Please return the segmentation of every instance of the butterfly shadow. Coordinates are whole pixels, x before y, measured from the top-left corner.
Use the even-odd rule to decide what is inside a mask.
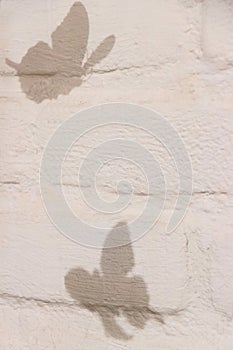
[[[65,277],[65,287],[71,297],[78,302],[81,307],[99,315],[105,330],[106,335],[119,339],[128,340],[133,337],[126,333],[122,327],[117,322],[116,317],[122,316],[133,326],[142,330],[149,319],[155,319],[163,324],[163,319],[160,313],[153,310],[149,304],[149,297],[146,285],[142,277],[132,274],[132,270],[135,264],[132,246],[130,243],[130,236],[127,224],[123,223],[118,223],[112,230],[107,237],[102,252],[100,264],[100,271],[95,269],[92,274],[81,268],[75,268],[70,270]],[[110,248],[117,245],[122,245],[114,248]]]
[[[28,98],[38,103],[46,99],[56,99],[60,95],[68,95],[72,89],[81,85],[94,66],[103,60],[111,51],[115,42],[115,36],[111,35],[105,38],[88,58],[86,58],[89,33],[89,21],[87,12],[83,4],[79,2],[75,2],[67,15],[62,22],[51,35],[52,43],[52,48],[47,43],[40,41],[34,46],[29,49],[19,64],[7,58],[6,64],[15,69],[19,78],[21,84],[21,88]]]

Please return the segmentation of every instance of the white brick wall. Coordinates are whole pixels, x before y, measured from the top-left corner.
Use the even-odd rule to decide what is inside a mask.
[[[233,182],[232,157],[233,109],[232,99],[233,87],[232,51],[233,39],[233,2],[229,0],[191,0],[101,1],[83,1],[89,15],[90,29],[88,49],[89,54],[107,35],[115,34],[116,42],[110,54],[95,67],[92,75],[80,86],[53,100],[45,99],[40,103],[26,98],[14,69],[5,63],[6,58],[19,63],[30,47],[41,41],[51,44],[51,34],[64,18],[73,4],[71,0],[30,1],[2,0],[0,4],[1,32],[0,75],[1,133],[2,160],[0,190],[1,194],[1,277],[0,292],[1,308],[0,349],[46,349],[71,350],[100,349],[223,350],[231,350],[233,339],[233,241],[232,230]],[[122,317],[117,317],[117,321],[132,338],[127,341],[108,336],[97,313],[88,311],[71,298],[65,287],[64,279],[69,270],[79,267],[93,273],[94,269],[100,270],[101,251],[83,247],[62,236],[47,217],[40,194],[39,171],[43,150],[49,138],[58,126],[71,115],[87,107],[114,101],[133,103],[154,109],[165,116],[183,139],[192,160],[193,172],[193,194],[187,215],[175,232],[170,235],[163,233],[172,210],[178,181],[172,164],[156,142],[143,134],[128,129],[122,130],[129,138],[136,139],[157,155],[169,184],[169,194],[163,215],[157,226],[133,245],[135,264],[133,273],[141,276],[146,284],[151,308],[160,311],[165,323],[149,318],[144,328],[134,328]],[[71,153],[66,162],[65,181],[73,185],[72,170],[97,141],[114,135],[118,132],[108,127],[97,134],[89,134]],[[118,169],[113,165],[99,176],[99,187],[103,197],[115,199],[112,178]],[[86,220],[100,220],[84,206],[78,194],[65,185],[64,189],[74,209],[79,211]],[[129,220],[139,211],[145,198],[136,196],[134,205],[125,213],[110,219],[111,228],[120,220]],[[128,168],[137,193],[144,188],[133,169]]]

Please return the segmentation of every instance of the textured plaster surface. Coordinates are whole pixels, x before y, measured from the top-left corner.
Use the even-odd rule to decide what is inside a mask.
[[[0,35],[0,73],[1,172],[0,185],[1,243],[0,247],[1,261],[0,305],[1,309],[0,349],[69,350],[101,349],[232,350],[233,338],[233,154],[232,150],[233,120],[233,2],[229,0],[165,0],[89,1],[82,1],[88,14],[90,27],[86,56],[90,55],[107,36],[114,35],[115,39],[92,68],[92,72],[78,86],[75,82],[70,90],[53,95],[42,94],[38,98],[24,90],[16,70],[7,63],[6,59],[19,63],[29,50],[40,41],[52,46],[51,35],[69,12],[73,4],[71,0],[30,1],[2,0],[0,4],[0,18],[2,29]],[[73,210],[88,222],[102,224],[102,218],[83,204],[73,170],[96,143],[121,134],[144,145],[157,156],[166,176],[168,187],[168,196],[162,216],[157,226],[142,238],[134,243],[126,254],[133,254],[134,262],[128,270],[132,280],[138,276],[137,287],[144,296],[126,310],[108,296],[113,294],[110,269],[103,271],[103,251],[84,248],[62,236],[51,223],[44,210],[39,187],[39,169],[43,150],[49,138],[59,125],[71,115],[83,109],[98,104],[117,101],[133,103],[154,109],[166,117],[183,139],[192,160],[193,172],[193,193],[189,209],[181,225],[170,236],[163,233],[175,202],[178,181],[174,167],[167,154],[159,144],[141,131],[112,129],[109,125],[84,137],[71,150],[64,165],[63,180],[64,193]],[[149,195],[135,168],[127,164],[117,164],[113,162],[98,175],[98,186],[104,199],[116,199],[115,176],[117,170],[121,177],[130,177],[135,189],[134,202],[124,213],[111,217],[109,224],[113,228],[121,221],[128,221],[135,218]],[[72,296],[72,281],[66,279],[74,269],[84,269],[93,282],[95,270],[110,283],[107,292],[110,305],[95,297],[96,284],[82,281],[83,290],[89,286],[92,303],[80,303],[80,295]],[[108,320],[109,311],[129,339],[123,339],[116,333],[107,332],[102,320]],[[38,72],[32,66],[27,77],[31,83],[37,78]],[[50,85],[50,71],[40,73],[45,83]],[[66,85],[67,79],[63,68],[58,83]],[[119,277],[116,294],[122,295],[122,282]],[[127,269],[128,260],[124,258],[122,264]],[[115,256],[109,258],[114,262]]]

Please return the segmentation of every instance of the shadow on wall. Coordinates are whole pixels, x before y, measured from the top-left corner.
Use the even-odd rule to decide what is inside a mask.
[[[22,89],[26,96],[38,103],[42,102],[45,99],[55,99],[60,95],[64,95],[69,94],[72,89],[81,85],[86,75],[91,72],[92,67],[101,61],[109,54],[113,47],[115,42],[115,37],[112,35],[104,39],[86,61],[85,63],[83,62],[87,51],[88,38],[89,34],[89,22],[86,8],[79,2],[74,3],[69,12],[63,21],[51,35],[52,41],[52,49],[47,43],[40,41],[34,46],[30,48],[22,59],[21,63],[18,64],[6,58],[6,63],[17,71],[20,81]]]
[[[152,318],[162,323],[163,321],[161,314],[151,309],[149,305],[149,297],[144,280],[139,276],[128,276],[134,266],[134,256],[131,244],[126,245],[115,248],[107,248],[117,244],[123,244],[130,241],[128,226],[124,223],[120,223],[111,230],[105,242],[105,247],[102,251],[101,261],[100,263],[101,271],[95,270],[92,274],[81,268],[71,269],[65,277],[65,285],[67,290],[71,297],[79,302],[81,307],[98,314],[102,322],[107,335],[119,339],[127,340],[131,338],[118,324],[116,320],[116,316],[124,316],[132,326],[140,329],[144,328],[146,321]]]

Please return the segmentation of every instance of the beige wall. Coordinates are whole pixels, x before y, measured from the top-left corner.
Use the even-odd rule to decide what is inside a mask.
[[[89,15],[90,31],[86,57],[109,35],[115,35],[115,44],[107,43],[106,52],[86,78],[72,78],[69,63],[62,66],[61,71],[67,70],[68,78],[63,75],[53,76],[54,63],[60,67],[47,45],[41,43],[35,53],[28,50],[41,42],[52,45],[51,35],[61,23],[73,4],[72,0],[2,0],[0,4],[1,30],[0,36],[1,50],[0,56],[1,146],[1,264],[1,312],[0,349],[41,349],[76,350],[95,349],[231,350],[233,341],[233,253],[232,216],[233,154],[232,149],[233,115],[233,2],[229,0],[170,0],[82,1]],[[96,299],[92,282],[83,280],[84,295],[87,282],[94,292],[92,309],[80,306],[80,295],[75,300],[65,284],[65,278],[73,268],[83,268],[91,274],[96,269],[103,272],[101,261],[102,251],[83,247],[62,236],[49,220],[42,203],[39,184],[39,169],[44,148],[55,129],[72,114],[98,104],[117,101],[137,104],[154,109],[166,118],[183,139],[192,160],[193,174],[193,193],[189,209],[181,225],[170,236],[164,233],[168,217],[172,211],[177,180],[175,170],[168,158],[158,151],[158,155],[171,187],[163,215],[157,226],[142,238],[135,242],[124,256],[134,255],[135,264],[130,273],[140,277],[138,286],[145,298],[138,298],[138,306],[133,303],[125,314],[117,305],[112,305],[111,311]],[[84,207],[73,183],[72,170],[95,143],[97,136],[100,142],[116,132],[110,126],[97,134],[90,134],[67,160],[67,174],[64,190],[72,206],[88,221],[102,220]],[[112,200],[116,194],[112,179],[118,169],[113,164],[99,178],[99,189],[103,197]],[[127,221],[134,217],[140,209],[145,196],[135,196],[134,203],[127,212],[111,217],[109,223],[112,228],[121,220]],[[157,144],[151,139],[128,129],[126,134],[139,140],[156,154]],[[127,176],[131,177],[137,191],[143,191],[143,185],[132,168],[128,169]],[[110,324],[114,318],[130,339],[121,339],[116,326]],[[64,61],[70,54],[66,41],[73,32],[64,34]],[[24,56],[24,62],[15,70],[9,60],[20,63]],[[121,276],[115,290],[122,294]],[[145,319],[137,324],[137,317]],[[110,276],[108,282],[112,289]]]

